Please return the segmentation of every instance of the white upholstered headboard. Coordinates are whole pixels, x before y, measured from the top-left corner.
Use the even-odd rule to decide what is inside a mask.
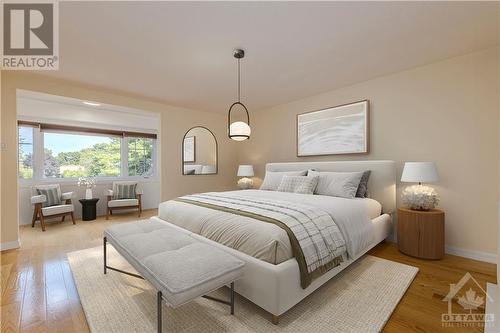
[[[278,163],[270,163],[266,164],[266,171],[294,171],[312,169],[319,171],[335,171],[339,172],[362,171],[371,170],[371,173],[368,184],[368,189],[370,197],[380,202],[384,213],[393,213],[396,209],[396,170],[394,161],[384,160],[367,160],[365,161],[343,161],[321,162],[300,162]]]

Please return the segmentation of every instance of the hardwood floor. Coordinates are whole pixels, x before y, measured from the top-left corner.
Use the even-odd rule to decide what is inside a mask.
[[[108,222],[101,216],[95,221],[77,221],[77,225],[72,225],[70,221],[49,223],[43,234],[39,225],[34,228],[30,226],[22,227],[20,233],[22,249],[3,251],[0,256],[1,266],[1,332],[87,332],[89,331],[65,253],[81,249],[102,245],[102,231],[109,225],[137,219],[136,213],[114,215]],[[379,257],[418,267],[420,271],[384,328],[384,332],[482,332],[480,328],[441,328],[441,313],[447,312],[447,304],[441,300],[449,292],[449,284],[458,282],[466,272],[470,272],[483,287],[489,282],[496,282],[496,270],[495,265],[448,255],[441,261],[425,261],[400,254],[393,243],[382,243],[372,250],[370,254]],[[142,219],[155,215],[157,210],[143,211]]]

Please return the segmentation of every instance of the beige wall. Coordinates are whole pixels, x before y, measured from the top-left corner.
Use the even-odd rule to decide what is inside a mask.
[[[1,244],[18,241],[18,223],[17,196],[12,193],[17,188],[16,115],[16,89],[23,89],[76,98],[98,101],[104,103],[125,106],[160,113],[161,117],[160,149],[161,163],[161,199],[165,200],[182,194],[195,192],[230,189],[235,187],[237,166],[234,157],[236,153],[237,144],[228,140],[226,133],[226,116],[180,108],[150,101],[118,92],[108,91],[71,82],[54,79],[26,72],[2,72],[1,83],[1,142],[6,144],[6,149],[1,152],[1,199],[0,206],[1,228]],[[209,175],[197,177],[181,176],[181,159],[182,139],[185,132],[190,128],[197,125],[206,126],[212,130],[216,136],[219,144],[219,173],[215,175]]]
[[[498,135],[498,115],[497,49],[493,48],[368,81],[351,86],[253,113],[252,118],[252,139],[243,144],[238,158],[241,164],[253,164],[256,168],[256,176],[262,178],[265,162],[296,161],[311,161],[369,159],[388,159],[397,161],[398,173],[400,177],[404,161],[435,161],[440,174],[440,182],[435,185],[442,199],[440,207],[446,211],[446,245],[456,248],[495,254],[497,241],[498,201],[499,146]],[[296,158],[296,114],[355,101],[369,98],[371,105],[371,152],[367,155]],[[398,199],[402,187],[398,181]]]

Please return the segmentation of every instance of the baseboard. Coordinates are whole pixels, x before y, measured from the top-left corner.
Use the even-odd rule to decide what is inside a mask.
[[[20,247],[20,240],[15,241],[0,243],[0,251],[1,251],[18,248]]]
[[[497,264],[497,255],[493,253],[464,249],[451,246],[445,246],[445,251],[446,253],[467,258],[486,262],[490,263]]]

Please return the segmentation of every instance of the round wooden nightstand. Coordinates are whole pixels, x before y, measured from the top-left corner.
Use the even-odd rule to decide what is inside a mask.
[[[436,209],[425,211],[420,211],[403,208],[398,208],[398,220],[397,233],[398,249],[403,253],[412,256],[425,259],[441,259],[444,255],[444,229],[445,215],[443,211]]]

